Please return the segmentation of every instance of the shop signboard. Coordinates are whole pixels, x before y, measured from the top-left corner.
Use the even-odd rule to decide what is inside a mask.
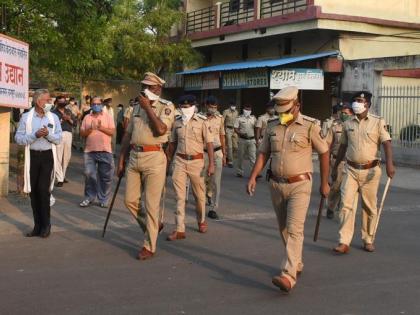
[[[268,75],[266,69],[253,69],[251,70],[237,71],[233,71],[227,72],[223,74],[222,85],[223,89],[230,89],[253,88],[259,88],[268,87]]]
[[[270,82],[270,89],[274,90],[278,90],[288,86],[295,86],[302,90],[324,90],[324,75],[322,69],[278,69],[271,71]]]

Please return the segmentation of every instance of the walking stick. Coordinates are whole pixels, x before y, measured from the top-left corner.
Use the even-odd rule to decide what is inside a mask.
[[[385,199],[387,195],[389,187],[391,182],[391,178],[389,177],[388,177],[384,190],[380,205],[374,230],[372,238],[372,243],[374,243],[375,238],[379,222],[380,216],[382,212],[384,205]]]
[[[102,238],[104,238],[108,222],[111,214],[116,196],[118,192],[121,181],[123,176],[119,176],[117,184],[111,201],[107,215],[106,220],[104,225],[102,234]]]
[[[321,196],[321,198],[318,211],[317,219],[316,224],[315,231],[313,239],[314,242],[316,242],[318,238],[318,236],[320,224],[322,213],[322,211],[324,207],[325,197],[323,196]]]

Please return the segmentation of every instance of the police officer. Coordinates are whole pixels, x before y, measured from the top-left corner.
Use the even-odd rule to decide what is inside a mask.
[[[216,98],[212,96],[209,96],[206,101],[207,116],[208,122],[211,128],[214,138],[213,144],[215,165],[215,173],[211,176],[206,178],[206,192],[207,198],[210,202],[209,203],[210,209],[208,213],[208,217],[214,219],[218,219],[218,215],[216,211],[218,209],[220,192],[220,188],[223,168],[226,164],[226,155],[225,138],[224,121],[223,116],[218,111],[218,102]],[[206,168],[208,165],[208,156],[206,148],[203,150],[206,152],[205,156]]]
[[[324,196],[328,195],[329,190],[328,179],[329,166],[328,147],[325,141],[320,134],[320,128],[316,123],[315,119],[300,114],[300,104],[298,100],[298,88],[291,86],[280,90],[274,97],[276,111],[279,115],[279,120],[268,122],[267,131],[260,146],[258,157],[247,186],[247,192],[251,195],[255,192],[256,178],[271,156],[272,160],[269,172],[271,197],[285,248],[286,254],[281,265],[281,274],[272,278],[272,283],[284,291],[290,291],[296,283],[297,276],[303,269],[302,252],[304,233],[304,224],[309,204],[312,184],[312,152],[314,148],[319,153],[321,180],[320,193]]]
[[[223,116],[225,124],[226,141],[227,151],[227,163],[230,168],[233,167],[234,151],[237,147],[237,136],[234,130],[234,125],[235,121],[239,115],[235,103],[232,101],[230,101],[229,108],[223,111]]]
[[[252,112],[252,108],[250,104],[245,104],[243,110],[243,114],[238,117],[235,121],[234,126],[235,132],[239,135],[238,148],[237,166],[237,170],[236,177],[243,177],[244,170],[243,169],[243,160],[245,156],[250,162],[251,170],[254,165],[256,156],[256,147],[255,130],[256,120],[255,116],[251,114]]]
[[[183,95],[178,102],[181,109],[182,115],[177,117],[175,122],[167,152],[168,158],[172,160],[175,152],[174,168],[172,179],[177,200],[176,221],[176,230],[167,237],[168,242],[181,239],[185,239],[185,212],[186,188],[187,178],[190,179],[194,197],[196,202],[196,211],[199,233],[206,233],[208,228],[205,218],[205,191],[204,174],[205,170],[204,165],[204,147],[206,147],[209,163],[208,161],[207,175],[210,176],[214,173],[214,164],[213,137],[211,127],[206,116],[195,112],[196,104],[196,99],[194,95]]]
[[[336,105],[334,111],[337,112],[338,116],[332,123],[330,127],[327,131],[325,138],[330,149],[330,170],[332,170],[336,160],[339,146],[340,146],[340,140],[342,133],[343,126],[343,122],[351,118],[352,112],[350,106],[341,105]],[[340,200],[340,188],[342,180],[343,171],[345,162],[343,160],[338,166],[337,177],[332,183],[330,192],[328,196],[327,214],[327,218],[331,219],[334,218],[334,212],[337,208],[339,204]]]
[[[343,106],[343,102],[339,102],[339,103],[332,107],[332,113],[331,117],[327,118],[322,124],[321,131],[322,136],[325,137],[335,121],[339,119],[339,112],[340,110]]]
[[[352,109],[355,115],[344,123],[343,132],[340,141],[340,145],[332,174],[333,179],[337,177],[338,167],[341,161],[346,157],[346,163],[341,190],[339,244],[333,251],[344,254],[348,252],[354,231],[355,217],[357,208],[354,199],[358,197],[358,192],[362,195],[362,237],[364,250],[372,253],[375,249],[372,238],[377,220],[377,193],[381,176],[380,159],[380,144],[383,145],[386,161],[386,173],[391,179],[395,173],[392,156],[391,138],[386,129],[386,124],[383,118],[369,113],[372,95],[369,91],[362,91],[355,94],[352,98]]]
[[[143,260],[152,258],[156,250],[156,245],[159,228],[160,199],[165,182],[167,161],[162,145],[167,142],[174,120],[174,107],[172,103],[161,98],[162,88],[165,81],[153,73],[147,72],[142,82],[143,91],[139,96],[139,105],[135,106],[128,126],[123,138],[118,166],[118,175],[121,176],[124,171],[125,158],[130,145],[131,149],[126,175],[125,205],[136,219],[140,220],[145,236],[144,245],[138,255],[138,259]],[[144,192],[145,219],[139,216],[142,192]]]
[[[264,136],[268,121],[274,119],[275,119],[274,101],[270,100],[266,105],[266,113],[258,117],[255,128],[256,137],[257,145],[258,146]]]

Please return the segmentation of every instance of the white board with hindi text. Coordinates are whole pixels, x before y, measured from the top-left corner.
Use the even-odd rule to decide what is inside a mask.
[[[29,45],[23,42],[0,33],[0,106],[6,107],[29,108]]]

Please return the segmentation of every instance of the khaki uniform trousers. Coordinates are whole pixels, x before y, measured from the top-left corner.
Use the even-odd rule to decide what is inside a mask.
[[[226,128],[225,131],[226,134],[225,135],[227,150],[227,160],[231,163],[233,163],[234,159],[234,152],[237,151],[238,147],[238,143],[237,134],[235,133],[233,128]]]
[[[174,170],[172,177],[173,185],[176,195],[177,200],[176,217],[176,231],[181,232],[185,232],[185,217],[186,193],[187,179],[189,178],[196,204],[196,215],[198,223],[203,223],[205,220],[205,193],[204,170],[204,160],[200,159],[188,161],[176,155]]]
[[[165,183],[167,159],[163,151],[151,152],[130,152],[129,164],[127,168],[126,179],[125,205],[137,221],[141,207],[141,200],[142,192],[144,192],[144,199],[145,219],[143,219],[143,224],[140,224],[145,234],[144,247],[151,252],[155,252],[159,226],[160,204],[160,200]]]
[[[55,174],[57,182],[63,182],[65,178],[67,168],[69,164],[71,158],[72,148],[72,132],[64,131],[62,134],[62,142],[56,146],[57,163],[55,165]]]
[[[361,232],[364,243],[371,244],[375,225],[377,220],[377,193],[382,172],[380,166],[378,166],[365,170],[357,170],[346,164],[345,168],[344,175],[341,187],[341,204],[339,216],[340,220],[339,242],[343,244],[350,245],[354,233],[355,217],[356,217],[357,205],[358,194],[360,193],[362,201],[362,225]]]
[[[210,177],[205,173],[206,191],[206,195],[211,201],[210,206],[210,210],[214,210],[218,209],[220,193],[221,182],[223,165],[223,154],[221,150],[214,153],[215,169],[215,173]],[[208,167],[208,156],[209,155],[205,154],[205,169],[209,168]]]
[[[256,157],[256,143],[255,139],[246,140],[246,139],[239,138],[238,147],[237,168],[236,166],[237,172],[237,174],[243,175],[244,172],[243,167],[243,162],[244,158],[249,160],[250,162],[250,168],[252,169],[255,163]]]
[[[280,232],[285,248],[285,256],[281,264],[282,276],[287,277],[293,287],[296,283],[297,276],[297,272],[303,270],[303,264],[302,257],[304,234],[304,225],[310,200],[312,184],[312,180],[306,180],[290,184],[286,183],[277,183],[271,179],[270,184],[270,189],[272,202],[276,215]]]
[[[340,189],[343,178],[343,173],[344,169],[345,161],[343,161],[338,165],[337,170],[337,177],[335,181],[332,184],[330,188],[330,192],[328,196],[328,209],[332,210],[333,211],[338,210],[338,208],[341,198],[341,191]],[[332,157],[330,165],[330,166],[331,171],[335,163],[336,159]]]

